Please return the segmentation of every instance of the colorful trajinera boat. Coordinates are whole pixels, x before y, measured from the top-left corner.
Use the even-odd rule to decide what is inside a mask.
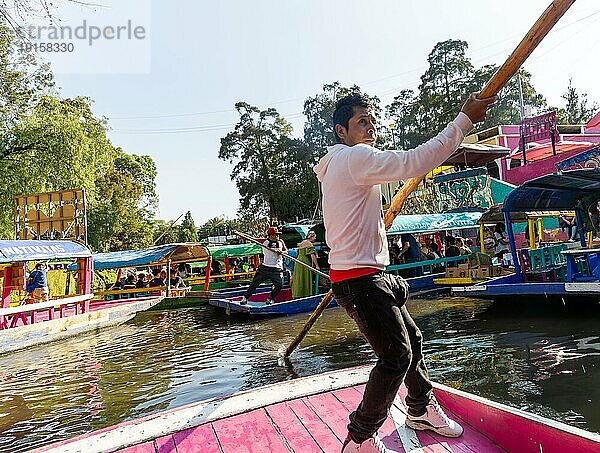
[[[117,281],[121,281],[121,270],[126,269],[143,269],[147,270],[151,267],[165,266],[168,270],[173,265],[184,263],[206,261],[210,264],[210,256],[206,247],[196,243],[177,243],[156,246],[145,249],[110,252],[94,254],[92,258],[95,271],[118,269]],[[97,291],[94,295],[103,297],[107,301],[118,301],[143,298],[144,297],[160,295],[162,300],[152,308],[159,309],[193,306],[206,300],[203,296],[197,297],[190,293],[190,286],[177,288],[171,287],[170,281],[168,277],[163,286],[127,289],[109,289],[102,291]],[[206,287],[208,287],[208,278],[204,277]]]
[[[235,452],[339,452],[347,433],[346,428],[348,415],[359,403],[371,367],[367,366],[287,381],[252,390],[193,404],[130,421],[35,450],[37,452],[76,452],[99,451],[144,452],[202,452],[206,453]],[[406,411],[403,401],[407,389],[401,388],[388,417],[379,432],[379,436],[390,452],[529,452],[558,453],[571,452],[588,453],[600,451],[600,435],[595,434],[441,385],[434,384],[435,397],[449,416],[459,421],[464,427],[464,434],[458,438],[444,438],[430,431],[414,431],[405,425]]]
[[[589,229],[590,209],[595,208],[600,196],[600,168],[574,170],[541,177],[523,184],[508,195],[503,206],[512,259],[515,264],[515,274],[496,278],[486,282],[470,286],[451,288],[454,295],[483,299],[524,301],[514,296],[527,296],[548,299],[564,303],[600,302],[600,246],[592,242],[593,233]],[[575,244],[545,243],[543,247],[520,248],[515,240],[512,224],[514,220],[513,214],[534,211],[568,211],[575,210],[580,239],[579,248]],[[530,238],[536,237],[534,228],[530,227]]]
[[[270,288],[269,290],[257,293],[251,296],[246,304],[241,305],[242,295],[232,297],[220,298],[211,298],[208,304],[225,309],[228,314],[235,313],[264,316],[291,315],[313,311],[317,306],[325,295],[321,294],[314,295],[301,298],[291,299],[291,288],[284,288],[275,299],[275,303],[266,305],[266,301],[269,296]],[[327,308],[337,306],[334,299]]]
[[[209,261],[194,262],[190,263],[193,269],[197,267],[205,270],[203,276],[194,276],[184,279],[189,285],[192,291],[203,291],[209,295],[208,291],[212,292],[231,289],[246,285],[247,286],[254,273],[253,270],[244,270],[235,265],[238,261],[243,261],[252,265],[252,268],[257,268],[259,264],[259,257],[262,252],[260,245],[252,243],[246,244],[218,245],[207,245],[210,256]],[[219,273],[213,273],[212,268],[215,261],[224,264],[215,267],[223,270]]]
[[[145,310],[161,301],[163,295],[148,296],[118,304],[102,300],[92,300],[91,284],[93,267],[90,250],[81,243],[65,240],[20,240],[16,241],[0,241],[0,277],[2,277],[2,302],[0,310],[0,353],[12,351],[38,344],[45,343],[99,328],[123,323],[132,318],[137,312]],[[47,301],[30,303],[21,295],[26,294],[25,287],[25,278],[27,270],[27,263],[33,261],[49,263],[52,269],[48,272],[64,272],[73,259],[76,262],[68,268],[76,274],[77,290],[75,294],[67,290],[64,295],[49,294],[53,297]]]

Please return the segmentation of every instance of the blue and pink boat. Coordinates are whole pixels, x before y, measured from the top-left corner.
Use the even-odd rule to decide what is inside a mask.
[[[515,273],[470,286],[451,288],[454,295],[483,299],[520,303],[524,300],[543,299],[564,303],[580,304],[586,302],[596,303],[600,301],[600,244],[593,242],[593,212],[600,198],[600,168],[588,168],[547,175],[522,184],[507,196],[503,206],[504,216],[510,243],[511,256],[515,267]],[[513,215],[531,211],[574,211],[576,214],[579,244],[546,243],[537,248],[518,248],[512,226]]]

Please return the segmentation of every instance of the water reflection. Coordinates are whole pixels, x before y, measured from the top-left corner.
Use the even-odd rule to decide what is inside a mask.
[[[306,319],[306,315],[264,320],[246,320],[228,317],[208,307],[195,310],[143,313],[125,325],[0,357],[0,451],[20,451],[162,410],[271,383],[372,362],[375,357],[341,309],[328,309],[290,360],[282,360],[282,352],[293,339]],[[425,336],[425,348],[431,375],[437,381],[584,428],[600,432],[600,416],[594,406],[600,399],[598,387],[600,343],[597,328],[600,313],[538,313],[500,309],[485,302],[448,298],[435,301],[422,300],[411,302],[409,307]]]

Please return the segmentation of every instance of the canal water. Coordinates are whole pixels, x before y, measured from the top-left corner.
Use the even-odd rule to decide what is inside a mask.
[[[375,357],[344,312],[338,308],[327,310],[289,361],[285,363],[280,356],[304,323],[307,315],[257,320],[246,320],[227,316],[209,305],[198,309],[142,313],[126,324],[0,357],[0,451],[22,451],[159,411],[272,383],[373,362]],[[452,298],[410,301],[408,307],[424,333],[426,358],[432,378],[439,382],[591,431],[600,432],[600,314],[598,310],[582,313],[530,310],[501,309],[486,302]]]

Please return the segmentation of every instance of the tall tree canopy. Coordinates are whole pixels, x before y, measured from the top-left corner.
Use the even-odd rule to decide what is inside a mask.
[[[33,54],[25,52],[18,44],[18,38],[4,20],[0,19],[0,173],[11,177],[0,178],[0,238],[14,238],[14,199],[15,195],[79,188],[86,189],[88,208],[88,238],[93,250],[102,251],[145,246],[152,244],[153,215],[157,205],[155,186],[156,169],[154,161],[149,156],[134,156],[115,148],[106,136],[107,122],[93,114],[90,100],[85,98],[61,99],[57,95],[49,67],[37,65]]]
[[[267,213],[272,217],[279,217],[285,209],[281,197],[285,192],[288,181],[286,177],[287,156],[286,149],[292,129],[291,125],[272,108],[263,111],[244,102],[239,102],[235,106],[240,116],[239,120],[234,130],[221,139],[219,158],[235,164],[230,178],[235,181],[241,196],[240,201],[242,208],[252,208],[258,213]]]
[[[428,135],[433,135],[440,130],[457,115],[463,102],[469,94],[473,72],[473,67],[466,55],[468,45],[465,41],[457,40],[448,40],[436,44],[428,57],[429,67],[421,77],[421,83],[419,87],[419,102],[420,106],[418,119],[421,124],[421,129]]]
[[[562,124],[580,124],[587,123],[598,110],[599,107],[597,103],[588,104],[588,98],[586,93],[580,94],[572,84],[572,79],[569,79],[569,84],[565,93],[561,96],[566,102],[565,108],[557,109],[557,121]]]

